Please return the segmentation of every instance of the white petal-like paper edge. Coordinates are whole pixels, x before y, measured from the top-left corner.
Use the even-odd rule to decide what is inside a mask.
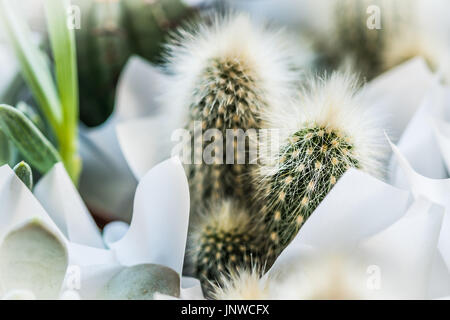
[[[82,299],[96,299],[99,292],[111,278],[115,274],[123,268],[117,260],[115,254],[112,250],[95,248],[74,243],[68,243],[69,261],[70,265],[68,269],[69,271],[64,282],[64,289],[72,290],[76,290]]]
[[[172,158],[157,165],[144,176],[140,182],[136,191],[133,216],[128,232],[122,239],[110,245],[115,252],[120,263],[126,266],[148,263],[160,264],[169,267],[181,275],[184,258],[189,216],[189,190],[186,176],[183,168],[178,158]]]
[[[450,271],[450,219],[449,215],[450,201],[449,197],[450,191],[450,179],[431,179],[423,176],[414,171],[413,169],[397,147],[390,142],[396,158],[399,163],[399,167],[404,173],[407,179],[411,192],[414,194],[415,198],[422,196],[432,201],[445,207],[446,208],[446,212],[443,223],[438,247]]]
[[[129,228],[129,224],[122,221],[115,221],[108,223],[103,229],[102,237],[104,243],[107,248],[110,248],[110,245],[115,242],[123,238],[123,237],[127,232]]]
[[[60,236],[64,237],[55,224],[42,207],[31,192],[15,174],[9,166],[5,165],[0,168],[0,240],[11,230],[33,219],[38,219],[51,230]]]
[[[80,153],[83,159],[83,169],[80,178],[80,192],[83,198],[91,210],[95,211],[96,215],[101,216],[106,219],[117,218],[115,219],[130,220],[132,211],[134,193],[137,183],[122,153],[116,137],[115,128],[117,123],[115,119],[110,119],[100,126],[92,129],[80,129]]]
[[[442,158],[439,154],[439,146],[433,128],[433,118],[446,119],[445,90],[439,83],[435,83],[422,102],[420,107],[411,120],[402,135],[397,145],[398,148],[406,158],[412,167],[419,173],[425,176],[436,179],[447,178],[447,172]],[[400,188],[408,188],[408,182],[402,170],[398,170],[398,163],[393,156],[390,166],[391,175],[389,180],[391,184]]]
[[[441,154],[448,172],[450,172],[450,123],[441,118],[435,117],[431,125],[432,125],[434,132],[436,138],[438,143]],[[448,102],[448,107],[450,112],[450,96]]]
[[[157,99],[165,86],[168,77],[165,75],[154,66],[142,58],[132,55],[129,59],[122,72],[117,85],[116,102],[114,114],[116,118],[120,121],[143,117],[156,113],[160,108]]]
[[[359,170],[349,169],[341,178],[301,228],[298,234],[289,247],[299,245],[307,245],[317,248],[329,250],[336,248],[350,248],[358,243],[362,239],[378,232],[400,218],[406,210],[409,196],[408,192],[395,188]]]
[[[198,279],[190,277],[182,277],[181,281],[181,285],[180,298],[183,300],[202,300],[205,298],[204,297],[200,281]]]
[[[168,115],[159,115],[161,116],[150,117],[126,121],[116,126],[117,136],[122,152],[135,176],[139,180],[154,166],[165,159],[170,158],[171,140],[170,142],[171,132],[164,125],[166,124]]]
[[[418,108],[424,97],[434,82],[434,77],[422,58],[414,58],[387,72],[376,78],[366,85],[362,93],[362,98],[370,104],[375,104],[379,111],[380,115],[387,115],[387,121],[390,135],[396,143],[410,120]]]
[[[386,291],[380,295],[388,298],[390,294],[400,295],[396,298],[409,299],[422,299],[427,298],[428,289],[433,260],[437,249],[444,209],[420,197],[408,210],[405,216],[384,230],[363,242],[359,248],[366,261],[367,266],[377,266],[381,272],[381,286],[379,290]]]
[[[66,236],[70,241],[95,247],[103,248],[103,242],[98,228],[69,177],[62,163],[58,163],[44,176],[43,176],[34,189],[34,193],[36,197],[59,228]]]

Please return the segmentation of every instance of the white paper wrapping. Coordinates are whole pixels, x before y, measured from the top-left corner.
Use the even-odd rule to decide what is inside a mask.
[[[387,184],[354,169],[349,170],[339,181],[307,221],[291,244],[285,249],[266,276],[275,275],[298,259],[309,261],[314,256],[322,256],[339,253],[363,263],[365,267],[373,265],[379,267],[382,273],[382,289],[372,292],[369,296],[375,298],[421,299],[425,298],[442,299],[450,294],[450,232],[449,205],[450,183],[448,178],[449,158],[447,148],[450,144],[448,124],[450,109],[449,88],[439,83],[439,79],[429,72],[421,59],[415,59],[379,77],[362,92],[363,98],[374,101],[383,113],[389,110],[391,116],[389,136],[398,141],[397,146],[391,143],[393,152]]]
[[[109,248],[103,245],[103,239],[86,211],[61,165],[56,165],[43,179],[37,187],[36,193],[42,201],[49,214],[8,166],[0,167],[0,198],[2,205],[0,209],[0,242],[11,230],[34,219],[38,219],[60,238],[63,244],[67,248],[69,265],[64,283],[61,284],[61,295],[74,298],[77,292],[82,299],[95,299],[108,281],[118,272],[127,266],[150,263],[161,264],[173,269],[181,276],[186,241],[189,212],[189,194],[186,176],[178,159],[169,159],[157,166],[142,178],[136,193],[133,219],[129,228],[122,225],[122,232],[126,229],[125,236],[116,235],[118,241],[109,241]],[[180,290],[183,296],[202,298],[201,290],[197,280],[183,279]],[[71,207],[66,208],[63,203]]]
[[[180,126],[182,115],[174,110],[161,108],[157,99],[165,88],[166,76],[158,69],[141,58],[134,56],[129,59],[117,84],[115,108],[109,119],[99,127],[81,130],[81,152],[83,159],[83,171],[80,181],[80,190],[84,198],[92,208],[106,219],[117,218],[129,221],[131,217],[133,198],[137,182],[146,172],[158,163],[169,157],[171,148],[170,141],[172,131]]]

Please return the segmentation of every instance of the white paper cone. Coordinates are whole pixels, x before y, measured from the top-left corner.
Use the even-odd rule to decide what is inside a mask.
[[[133,217],[128,231],[122,239],[112,244],[111,247],[115,252],[121,264],[128,266],[145,263],[151,263],[164,265],[178,272],[181,277],[186,241],[189,216],[189,190],[186,176],[183,167],[178,159],[172,158],[156,166],[143,177],[136,191]]]
[[[43,206],[48,214],[70,241],[95,247],[103,248],[103,242],[98,228],[70,179],[62,163],[58,163],[41,179],[34,189],[34,194]]]

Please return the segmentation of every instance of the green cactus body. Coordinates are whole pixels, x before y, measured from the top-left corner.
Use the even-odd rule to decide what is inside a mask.
[[[268,261],[273,260],[290,242],[295,236],[302,225],[349,167],[358,167],[358,162],[352,153],[353,146],[344,135],[332,129],[313,124],[308,125],[291,136],[282,146],[279,153],[277,169],[275,174],[267,176],[259,191],[265,204],[263,210],[264,220],[270,231],[268,242]]]
[[[115,89],[120,73],[131,54],[137,54],[153,62],[158,62],[162,48],[162,44],[168,32],[186,16],[192,12],[178,0],[163,0],[155,1],[133,0],[104,1],[99,0],[73,0],[74,4],[80,6],[82,15],[81,28],[76,30],[78,63],[80,84],[80,118],[87,126],[96,126],[104,122],[112,112],[114,107]]]
[[[215,201],[228,197],[239,199],[245,204],[245,198],[251,191],[251,184],[248,180],[249,160],[249,152],[250,144],[254,141],[250,138],[245,140],[245,151],[239,150],[238,139],[227,139],[227,129],[241,129],[243,133],[249,129],[260,127],[260,123],[257,117],[258,111],[264,103],[258,96],[256,79],[248,68],[238,60],[232,59],[212,59],[206,68],[194,92],[193,102],[190,106],[190,120],[187,128],[191,130],[192,142],[195,146],[195,141],[202,132],[192,131],[196,122],[201,122],[203,132],[208,129],[216,129],[220,132],[224,142],[222,146],[223,154],[214,154],[214,163],[210,164],[205,163],[188,165],[187,171],[192,192],[192,208],[198,208],[209,201]],[[194,159],[199,156],[201,157],[206,148],[207,143],[203,142],[201,149],[194,150]],[[233,148],[233,163],[227,165],[227,151]]]
[[[332,28],[331,32],[335,34],[333,41],[329,41],[330,33],[323,37],[319,37],[319,49],[325,52],[324,57],[325,64],[332,68],[336,68],[345,65],[349,65],[360,72],[369,79],[374,77],[381,73],[384,69],[384,53],[389,43],[400,37],[405,25],[410,25],[412,13],[413,1],[365,0],[353,1],[355,0],[339,0],[334,7],[332,14],[333,18]],[[380,29],[368,27],[368,21],[373,14],[377,14],[372,11],[367,11],[370,6],[377,6],[380,10],[380,17],[381,24]]]
[[[163,43],[168,32],[174,28],[184,19],[192,15],[193,9],[189,9],[179,0],[156,0],[152,1],[140,0],[122,0],[120,5],[122,9],[123,15],[122,22],[127,31],[129,38],[129,44],[133,52],[153,62],[159,62],[162,47],[161,44]]]
[[[90,126],[97,126],[106,120],[113,110],[115,90],[115,86],[121,70],[131,54],[128,43],[126,31],[121,22],[122,14],[119,1],[98,1],[76,0],[74,3],[80,6],[84,18],[81,23],[81,29],[76,30],[77,49],[80,90],[80,117],[84,123]]]
[[[202,221],[197,224],[195,229],[192,233],[193,237],[192,246],[192,258],[196,276],[201,280],[205,288],[209,289],[209,281],[218,281],[225,274],[235,271],[239,268],[244,267],[248,267],[257,261],[261,248],[258,249],[258,243],[257,239],[258,231],[252,221],[247,211],[240,209],[238,205],[234,202],[227,200],[215,205],[201,217]]]

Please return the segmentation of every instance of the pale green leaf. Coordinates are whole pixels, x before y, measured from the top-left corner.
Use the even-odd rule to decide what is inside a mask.
[[[16,165],[13,169],[15,173],[24,184],[31,190],[32,190],[33,186],[33,178],[32,171],[30,167],[26,162],[22,161]]]
[[[114,276],[106,285],[101,295],[100,299],[113,300],[152,300],[156,292],[166,295],[177,297],[180,295],[180,277],[175,271],[165,266],[153,264],[142,264],[124,268]]]
[[[61,102],[64,121],[65,125],[73,126],[69,130],[75,130],[78,118],[78,85],[75,41],[74,30],[67,25],[67,11],[71,2],[67,0],[45,0],[45,6],[48,28],[53,55],[55,62],[56,76]]]
[[[5,105],[0,105],[0,130],[2,130],[14,144],[28,162],[40,172],[44,174],[55,165],[54,164],[60,161],[60,158],[58,153],[53,146],[47,139],[25,115],[13,107]]]
[[[27,290],[33,294],[38,299],[57,299],[62,286],[66,270],[68,266],[68,256],[67,251],[63,243],[39,221],[32,221],[24,226],[9,233],[4,239],[0,247],[0,288],[6,292],[22,291]]]

